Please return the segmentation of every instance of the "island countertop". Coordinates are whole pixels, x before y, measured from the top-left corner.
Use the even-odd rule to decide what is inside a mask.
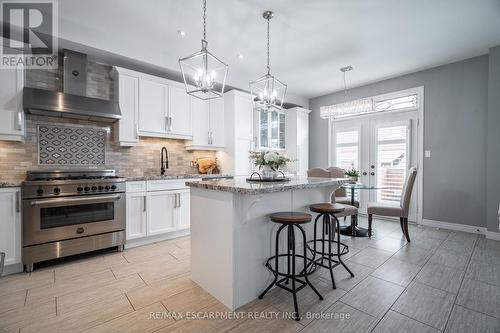
[[[348,182],[348,178],[336,178],[294,177],[288,182],[272,182],[268,183],[256,182],[248,182],[245,178],[223,179],[208,180],[199,182],[186,182],[186,185],[192,188],[197,188],[227,192],[231,192],[236,194],[255,195],[265,193],[281,192],[293,190],[306,189],[318,187],[335,186],[339,186]]]

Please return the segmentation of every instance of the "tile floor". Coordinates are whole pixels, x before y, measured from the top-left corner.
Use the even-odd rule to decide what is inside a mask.
[[[374,225],[376,235],[370,239],[344,237],[344,241],[350,245],[351,251],[346,257],[346,263],[357,276],[351,278],[341,266],[334,269],[338,289],[332,290],[328,271],[317,271],[311,279],[325,298],[321,302],[308,287],[298,293],[299,308],[304,317],[300,322],[274,315],[293,311],[293,303],[290,293],[273,288],[263,300],[257,300],[239,309],[240,317],[192,319],[193,314],[228,314],[225,307],[189,279],[190,263],[190,238],[186,237],[127,250],[122,253],[101,253],[38,267],[34,273],[11,275],[0,279],[0,332],[257,332],[500,332],[500,242],[490,241],[481,236],[417,226],[410,226],[411,244],[404,242],[398,223],[375,220]],[[248,318],[253,313],[261,314],[258,318]]]

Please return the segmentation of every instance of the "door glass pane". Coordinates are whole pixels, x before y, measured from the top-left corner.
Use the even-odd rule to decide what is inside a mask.
[[[279,116],[279,148],[281,149],[285,149],[285,114],[280,113]]]
[[[263,111],[260,111],[260,122],[259,126],[260,140],[260,147],[265,148],[269,147],[268,140],[268,116],[267,112]]]
[[[407,167],[407,125],[397,125],[399,126],[381,127],[377,128],[376,139],[376,162],[377,160],[376,170],[377,178],[376,176],[377,185],[385,188],[377,191],[377,201],[381,201],[400,202],[402,191],[405,179]]]
[[[345,169],[355,168],[359,170],[359,131],[357,130],[350,131],[336,132],[336,166]]]
[[[279,114],[275,111],[274,110],[271,114],[270,126],[271,136],[270,148],[278,148],[279,146],[279,134],[278,136],[279,130]]]
[[[114,202],[108,202],[106,203],[102,203],[79,205],[56,207],[44,208],[40,209],[40,228],[44,229],[67,226],[88,223],[107,221],[114,219]]]

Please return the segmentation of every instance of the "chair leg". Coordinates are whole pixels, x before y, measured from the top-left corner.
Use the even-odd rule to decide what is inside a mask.
[[[400,224],[403,235],[405,235],[404,222],[404,218],[402,217],[400,217]]]
[[[368,235],[371,239],[372,231],[372,214],[368,214]]]
[[[409,234],[408,223],[408,218],[404,218],[403,225],[404,223],[404,233],[407,241],[410,242],[411,242]]]

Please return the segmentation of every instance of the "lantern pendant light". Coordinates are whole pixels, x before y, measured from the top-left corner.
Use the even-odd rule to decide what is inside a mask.
[[[224,88],[229,66],[220,60],[208,51],[207,47],[208,43],[206,39],[206,0],[203,0],[203,37],[201,41],[202,46],[201,50],[185,58],[179,59],[179,63],[187,93],[202,100],[217,98],[223,96]]]
[[[282,109],[287,87],[288,86],[273,76],[270,72],[270,19],[274,17],[274,13],[271,11],[265,11],[262,16],[267,20],[267,73],[261,77],[254,81],[250,82],[250,89],[255,110],[262,111],[274,111]]]

